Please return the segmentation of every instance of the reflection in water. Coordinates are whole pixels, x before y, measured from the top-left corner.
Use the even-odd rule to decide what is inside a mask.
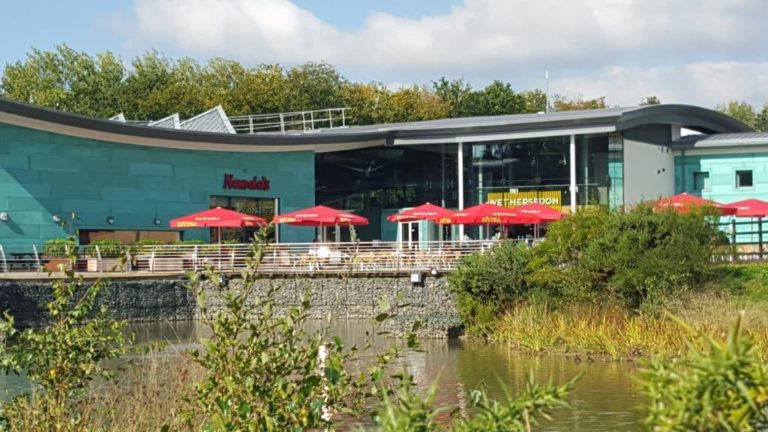
[[[640,430],[643,400],[635,383],[636,369],[631,363],[575,361],[564,356],[539,356],[523,354],[505,347],[474,341],[423,341],[424,352],[408,353],[404,360],[417,382],[425,388],[439,378],[438,405],[465,407],[464,393],[485,382],[491,397],[499,398],[503,397],[500,381],[514,394],[523,389],[531,370],[538,381],[552,380],[555,384],[564,383],[579,374],[583,374],[569,400],[575,409],[558,409],[554,414],[554,422],[544,420],[539,430],[554,431],[623,431]],[[157,322],[130,325],[139,342],[163,340],[169,344],[165,351],[170,355],[175,355],[195,345],[195,341],[206,335],[207,331],[199,322]],[[333,334],[340,336],[347,345],[360,344],[371,327],[365,320],[339,320],[333,324]],[[29,385],[23,378],[12,376],[0,376],[0,386],[7,394],[28,390]],[[385,344],[386,340],[377,340],[377,345]]]

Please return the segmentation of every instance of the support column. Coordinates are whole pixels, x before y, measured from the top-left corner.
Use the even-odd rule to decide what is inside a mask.
[[[571,213],[576,213],[577,187],[576,164],[577,166],[576,157],[576,144],[575,135],[570,135],[570,157],[569,161],[570,169],[570,203]]]
[[[463,168],[464,162],[463,147],[463,143],[459,141],[458,145],[457,156],[457,168],[458,190],[458,210],[464,210],[464,177]],[[464,233],[464,226],[459,224],[459,230],[458,232],[459,240],[463,239]]]

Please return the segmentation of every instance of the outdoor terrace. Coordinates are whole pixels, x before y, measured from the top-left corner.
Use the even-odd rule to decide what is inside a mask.
[[[483,240],[456,242],[451,241],[402,243],[390,242],[304,243],[277,243],[265,245],[263,258],[258,268],[259,273],[273,275],[287,275],[402,274],[419,273],[442,274],[455,269],[462,259],[477,252],[483,252],[494,246],[495,241]],[[112,248],[108,251],[101,251],[98,247],[88,248],[79,245],[74,252],[74,259],[42,256],[34,246],[6,248],[0,247],[0,278],[22,278],[54,272],[63,265],[87,276],[102,274],[130,276],[161,274],[170,275],[213,268],[223,272],[238,272],[246,268],[246,259],[252,249],[250,244],[205,244],[201,245],[166,245]]]

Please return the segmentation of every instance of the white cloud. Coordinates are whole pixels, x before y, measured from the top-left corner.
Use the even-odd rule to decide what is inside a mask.
[[[703,62],[670,67],[639,68],[635,67],[609,67],[591,77],[553,80],[551,87],[553,93],[559,93],[568,95],[580,93],[587,97],[594,97],[608,95],[610,103],[616,105],[634,105],[640,102],[643,97],[654,95],[659,97],[663,103],[685,103],[712,107],[717,104],[733,100],[744,100],[760,107],[768,101],[768,62]]]
[[[473,80],[496,78],[523,81],[547,68],[574,77],[595,76],[590,79],[569,78],[571,82],[618,91],[620,95],[629,94],[629,89],[613,89],[611,83],[622,82],[632,88],[644,85],[667,84],[664,90],[674,97],[681,95],[698,99],[698,91],[718,97],[717,81],[706,80],[707,73],[728,77],[740,71],[749,75],[765,73],[766,54],[763,41],[768,40],[768,27],[762,24],[768,16],[768,0],[467,0],[444,14],[415,19],[374,12],[356,31],[341,31],[288,0],[136,0],[129,42],[133,46],[168,46],[179,48],[192,55],[232,57],[249,64],[270,62],[291,63],[322,60],[338,65],[342,71],[352,70],[361,71],[371,79],[404,82],[416,81],[420,77],[465,76]],[[675,76],[675,69],[697,80],[693,82],[708,87],[680,93],[664,81]],[[671,65],[667,68],[648,68],[649,64]],[[724,86],[743,90],[743,85],[734,83]],[[652,89],[636,88],[642,94],[653,93]],[[682,87],[690,86],[690,81],[677,80]],[[622,100],[608,92],[609,101]]]

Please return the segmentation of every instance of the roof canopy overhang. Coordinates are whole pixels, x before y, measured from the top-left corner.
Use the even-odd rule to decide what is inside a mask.
[[[72,136],[128,144],[194,150],[249,152],[313,151],[319,153],[388,145],[406,145],[468,142],[614,132],[643,126],[660,124],[675,125],[706,133],[749,132],[750,128],[737,120],[719,112],[699,107],[686,105],[659,105],[579,111],[459,118],[391,124],[328,129],[302,133],[269,133],[241,135],[181,130],[144,126],[72,114],[0,98],[0,122]]]

